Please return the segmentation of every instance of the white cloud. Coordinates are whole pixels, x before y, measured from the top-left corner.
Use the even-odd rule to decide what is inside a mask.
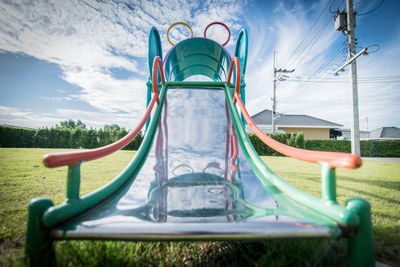
[[[170,47],[166,37],[166,31],[169,25],[176,21],[186,21],[193,27],[195,36],[202,36],[204,27],[209,23],[216,20],[225,22],[234,29],[238,30],[241,8],[247,1],[196,1],[174,0],[144,1],[80,1],[76,0],[66,1],[51,0],[47,1],[4,1],[0,3],[0,51],[6,51],[14,53],[23,53],[39,59],[58,64],[63,71],[62,78],[68,82],[81,88],[80,92],[72,97],[85,101],[100,111],[107,113],[113,113],[118,117],[125,113],[131,113],[131,117],[140,118],[144,110],[146,87],[145,82],[148,66],[142,66],[147,57],[147,48],[148,32],[155,25],[160,31],[164,55]],[[115,78],[109,70],[115,68],[125,69],[136,74],[133,78],[122,80]],[[187,38],[182,31],[175,31],[176,40]],[[225,34],[217,31],[215,35]],[[61,99],[47,99],[51,101],[56,101]],[[228,46],[233,46],[232,40]]]
[[[290,77],[310,77],[317,72],[319,79],[333,78],[327,71],[344,62],[343,52],[345,37],[340,33],[334,31],[332,15],[327,11],[323,14],[311,33],[297,52],[302,52],[298,57],[296,53],[290,58],[295,47],[307,33],[322,10],[326,7],[327,1],[316,1],[310,7],[297,0],[292,6],[281,0],[275,7],[270,4],[248,1],[219,1],[215,0],[197,1],[175,0],[141,1],[56,1],[4,1],[0,3],[0,51],[21,52],[59,65],[63,71],[62,78],[82,89],[73,96],[61,96],[80,98],[104,114],[113,114],[116,120],[129,112],[133,118],[140,118],[144,111],[147,71],[147,49],[148,31],[155,25],[160,31],[164,56],[171,47],[166,38],[166,30],[174,21],[185,21],[191,25],[195,36],[203,36],[203,29],[212,21],[222,21],[230,27],[232,36],[227,48],[230,53],[234,51],[236,34],[243,27],[247,28],[249,35],[249,54],[246,79],[247,87],[247,107],[252,114],[272,105],[273,51],[277,50],[278,68],[296,68],[296,72]],[[289,113],[301,113],[326,119],[349,126],[349,85],[345,83],[304,83],[288,82],[279,82],[277,91],[279,111]],[[398,114],[399,95],[392,84],[360,84],[360,118],[368,116],[371,127],[379,127],[394,121],[391,114]],[[359,77],[398,75],[399,49],[394,45],[383,49],[376,54],[359,59]],[[121,80],[113,76],[110,70],[115,68],[125,69],[136,74],[129,79]],[[223,28],[216,26],[207,33],[221,43],[226,39],[226,33]],[[187,37],[188,31],[178,27],[171,34],[175,42]],[[326,24],[325,30],[312,46],[313,39]],[[338,78],[348,77],[347,73]],[[399,37],[392,43],[398,43]],[[386,107],[386,113],[380,107]]]
[[[28,109],[23,109],[5,106],[0,106],[0,118],[1,124],[5,124],[35,128],[42,127],[52,127],[58,124],[62,121],[70,119],[83,121],[89,127],[101,128],[106,124],[117,124],[128,129],[132,129],[136,127],[138,122],[137,118],[132,117],[132,115],[127,113],[117,114],[110,112],[105,112],[101,111],[97,112],[91,111],[85,111],[73,109],[57,109],[50,113],[48,112],[38,112]]]
[[[53,126],[61,121],[61,117],[56,114],[45,113],[41,114],[36,112],[29,109],[23,109],[12,107],[4,106],[0,106],[0,120],[2,124],[4,124],[27,127],[36,128],[40,125],[41,126]]]

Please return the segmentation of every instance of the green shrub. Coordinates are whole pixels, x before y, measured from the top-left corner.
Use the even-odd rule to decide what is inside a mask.
[[[290,136],[290,138],[288,144],[289,146],[296,147],[296,135],[292,132]]]
[[[265,156],[277,155],[279,156],[283,154],[281,154],[277,152],[265,144],[254,134],[248,134],[249,138],[254,148],[259,155],[267,155]],[[269,136],[275,140],[284,144],[287,144],[287,139],[286,134],[278,133],[275,135],[270,134]]]
[[[255,134],[248,134],[249,138],[256,152],[260,155],[272,155],[272,154],[274,151],[260,140]]]
[[[297,148],[299,148],[304,149],[305,147],[305,143],[304,134],[303,132],[299,132],[296,137],[295,143]]]

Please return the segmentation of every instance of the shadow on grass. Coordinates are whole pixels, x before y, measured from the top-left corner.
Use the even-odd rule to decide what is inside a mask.
[[[342,176],[341,174],[340,179],[342,180],[357,183],[372,185],[387,188],[387,189],[400,190],[400,180],[398,181],[390,181],[378,180],[364,179],[360,179],[348,176]]]
[[[357,189],[356,189],[349,187],[338,185],[337,188],[343,189],[358,193],[358,194],[372,198],[379,199],[389,203],[396,204],[400,204],[400,201],[385,197],[384,197],[380,195],[373,194],[368,192]]]
[[[394,226],[383,226],[378,224],[374,224],[373,229],[375,237],[374,239],[375,253],[376,253],[375,257],[381,261],[391,266],[400,266],[400,247],[399,236],[392,234],[398,232],[398,226],[392,225]]]
[[[342,241],[336,242],[328,240],[276,240],[265,242],[143,242],[129,242],[91,241],[60,241],[57,245],[57,266],[141,266],[145,265],[186,266],[306,266],[320,264],[327,266],[340,266],[346,264],[346,247]]]
[[[385,201],[389,203],[396,204],[400,204],[400,201],[390,198],[385,197],[368,192],[358,189],[356,189],[349,187],[341,185],[337,185],[337,189],[338,188],[354,192],[367,197],[378,199]],[[308,180],[310,181],[317,182],[320,180],[317,178],[309,178],[303,177],[304,180]],[[356,179],[354,180],[358,180],[360,179]]]

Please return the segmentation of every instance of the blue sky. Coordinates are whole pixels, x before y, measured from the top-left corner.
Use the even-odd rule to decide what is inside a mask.
[[[191,25],[195,36],[202,36],[204,28],[212,21],[222,21],[230,27],[232,37],[226,48],[233,55],[237,35],[241,28],[247,29],[249,36],[249,50],[246,79],[247,87],[247,107],[252,115],[272,106],[273,54],[276,50],[277,68],[296,69],[285,81],[280,81],[277,87],[278,111],[287,114],[304,114],[324,119],[350,127],[350,94],[349,75],[347,71],[335,77],[332,73],[347,60],[346,37],[334,29],[333,12],[345,8],[346,1],[338,0],[305,1],[299,0],[251,1],[219,1],[215,0],[201,1],[168,0],[150,1],[60,1],[56,0],[20,1],[4,1],[0,2],[0,124],[7,124],[32,127],[52,126],[65,119],[79,119],[93,128],[113,123],[132,129],[140,119],[145,110],[146,88],[145,84],[148,76],[147,55],[148,31],[155,25],[160,31],[164,56],[171,47],[166,38],[166,32],[170,24],[176,21],[184,21]],[[358,12],[356,34],[358,41],[357,51],[367,46],[371,53],[357,60],[359,83],[360,128],[371,130],[384,126],[400,126],[400,45],[400,2],[396,0],[386,0],[374,11],[382,0],[354,0]],[[227,34],[218,26],[210,30],[209,37],[222,43]],[[178,41],[188,37],[188,31],[183,27],[177,27],[171,33],[171,38]]]

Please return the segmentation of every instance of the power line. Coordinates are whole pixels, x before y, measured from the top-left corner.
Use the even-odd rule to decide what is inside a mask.
[[[309,30],[304,36],[301,40],[296,46],[292,53],[291,53],[289,57],[286,61],[284,65],[285,67],[290,61],[290,60],[292,57],[297,51],[306,39],[310,34],[317,23],[321,17],[325,12],[330,2],[332,2],[332,4],[336,1],[334,0],[330,0],[327,4],[322,10],[318,17],[314,22]],[[298,53],[300,54],[306,49],[304,48],[302,52]]]
[[[360,0],[360,1],[354,4],[354,6],[356,6],[365,1],[366,0]]]
[[[297,105],[301,106],[308,105],[315,105],[316,103],[321,104],[338,105],[343,104],[347,104],[340,100],[331,100],[321,101],[320,99],[316,100],[306,100],[295,98],[297,99],[280,98],[279,101],[282,104],[290,104],[290,106],[294,106]],[[374,102],[362,101],[362,105],[365,106],[387,106],[387,103],[382,103],[382,101],[376,102]]]
[[[345,57],[347,51],[342,47],[339,47],[336,51],[336,52],[332,54],[330,58],[328,59],[326,63],[321,65],[321,67],[317,69],[311,77],[310,79],[314,79],[318,77],[321,73],[325,73],[329,68],[334,66],[338,60],[342,57]]]
[[[331,20],[330,16],[323,26],[319,31],[316,36],[315,36],[311,42],[307,51],[300,60],[295,66],[295,68],[301,64],[306,57],[317,42],[329,24],[329,23]],[[298,58],[297,56],[296,60]]]
[[[360,77],[358,78],[358,82],[363,83],[396,83],[400,82],[400,76],[378,76],[374,77]],[[311,79],[303,78],[299,77],[298,79],[293,79],[291,78],[284,80],[290,82],[313,83],[346,83],[350,80],[347,78],[335,78],[315,79]]]
[[[372,35],[375,35],[378,30],[380,31],[384,25],[389,23],[392,24],[393,19],[397,18],[400,11],[400,7],[396,9],[392,10],[386,14],[385,13],[385,18],[378,21],[374,26],[366,28],[365,31],[360,34],[359,35],[358,40],[364,39]]]
[[[368,11],[364,13],[355,14],[360,16],[362,15],[366,15],[370,14],[380,8],[381,5],[383,4],[384,0],[380,0],[382,1],[374,8],[369,11]]]
[[[333,14],[337,13],[335,12],[337,11],[332,11],[332,7],[335,1],[333,1],[333,2],[329,8],[329,12]],[[342,1],[336,9],[336,10],[340,10],[339,9],[344,2],[344,0],[342,0]],[[362,0],[359,2],[364,1]]]

